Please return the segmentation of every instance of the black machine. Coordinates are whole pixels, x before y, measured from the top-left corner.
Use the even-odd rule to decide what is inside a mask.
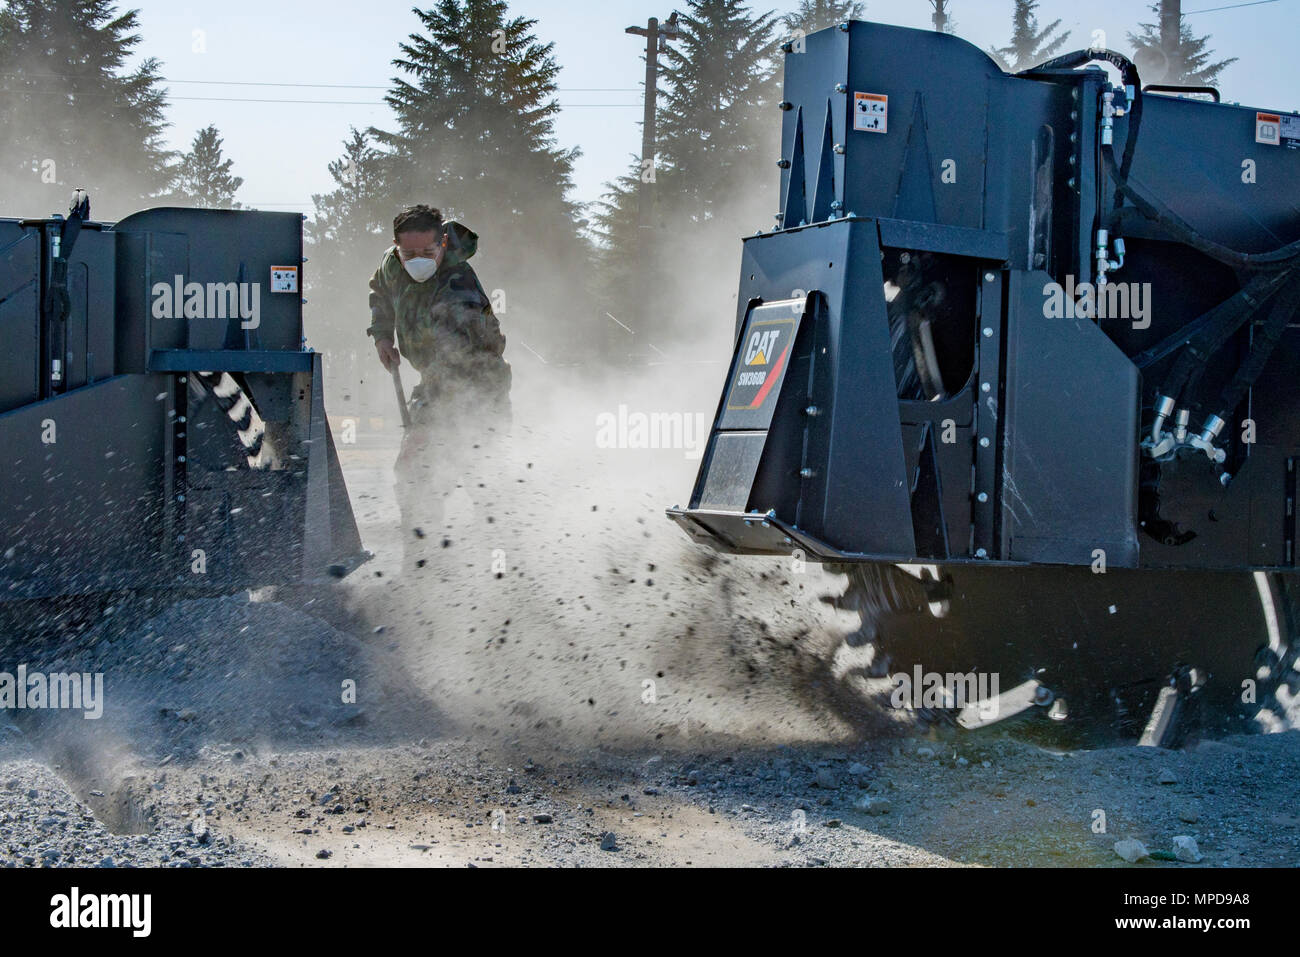
[[[970,728],[1015,714],[1107,724],[1156,744],[1175,740],[1191,714],[1220,727],[1236,725],[1295,689],[1296,464],[1300,451],[1300,115],[1220,103],[1214,90],[1145,89],[1129,59],[1105,49],[1070,54],[1015,76],[1003,73],[982,51],[953,36],[852,21],[786,45],[780,206],[775,229],[745,240],[733,361],[689,506],[668,511],[698,541],[732,553],[801,553],[850,574],[845,601],[864,613],[858,642],[875,646],[874,672],[990,673],[1001,677],[998,701],[949,709]]]
[[[0,219],[0,443],[6,462],[0,497],[0,604],[129,590],[221,592],[256,586],[317,581],[344,574],[364,557],[325,415],[320,356],[303,348],[301,217],[297,214],[159,208],[137,213],[113,225],[92,222],[87,197],[79,191],[68,216],[39,220]]]

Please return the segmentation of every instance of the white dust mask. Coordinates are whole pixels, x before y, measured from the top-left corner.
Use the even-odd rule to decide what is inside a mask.
[[[424,282],[434,275],[438,267],[438,262],[431,258],[413,258],[404,262],[404,267],[413,280],[417,282]]]

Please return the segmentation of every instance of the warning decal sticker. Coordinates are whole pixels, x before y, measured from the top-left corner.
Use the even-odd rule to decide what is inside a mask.
[[[1256,142],[1267,145],[1283,145],[1291,149],[1300,148],[1300,116],[1260,112],[1256,112]]]
[[[272,266],[270,290],[273,293],[298,293],[298,266]]]
[[[881,94],[855,92],[854,97],[854,130],[881,133],[887,133],[888,96]]]
[[[1300,149],[1300,116],[1294,115],[1285,115],[1281,117],[1280,131],[1282,144],[1291,149]]]
[[[1281,115],[1257,112],[1256,117],[1256,131],[1255,142],[1270,145],[1280,145],[1280,133]]]

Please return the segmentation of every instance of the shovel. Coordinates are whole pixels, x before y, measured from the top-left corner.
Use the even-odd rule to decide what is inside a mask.
[[[401,378],[399,366],[394,365],[391,371],[395,392],[399,405],[402,427],[408,429],[411,425],[411,418]]]

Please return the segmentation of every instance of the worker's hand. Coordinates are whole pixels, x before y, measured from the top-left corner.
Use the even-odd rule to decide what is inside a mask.
[[[376,347],[380,361],[386,370],[391,372],[400,365],[400,358],[399,353],[392,340],[388,339],[380,339],[376,341]]]

